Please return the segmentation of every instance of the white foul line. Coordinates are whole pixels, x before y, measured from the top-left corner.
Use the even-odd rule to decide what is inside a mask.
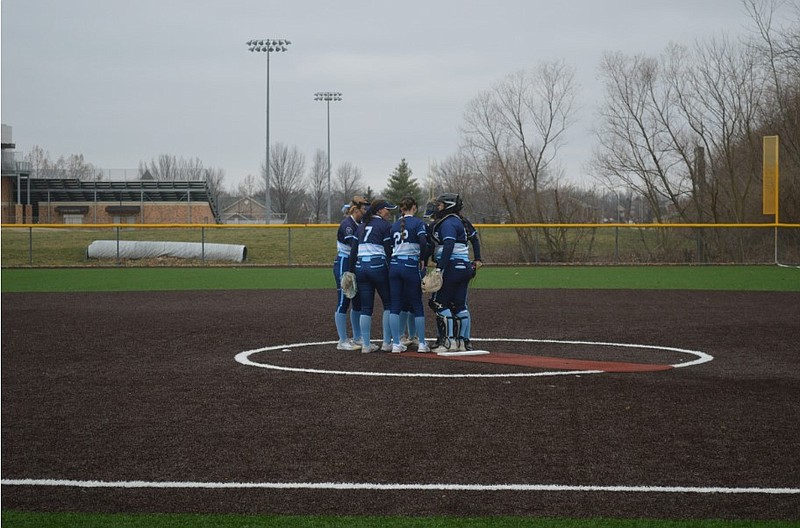
[[[261,489],[284,490],[353,490],[406,491],[530,491],[564,492],[657,493],[737,494],[762,494],[775,495],[800,494],[800,488],[723,487],[678,486],[578,485],[532,484],[418,484],[381,483],[315,482],[200,482],[152,481],[120,481],[37,479],[1,479],[0,484],[7,486],[38,486],[92,488],[139,488],[180,489]]]

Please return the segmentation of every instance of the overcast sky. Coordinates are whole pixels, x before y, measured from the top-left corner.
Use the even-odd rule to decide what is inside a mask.
[[[56,157],[82,153],[88,162],[105,169],[131,169],[162,154],[201,159],[205,165],[225,169],[227,187],[249,174],[258,175],[265,151],[266,53],[249,53],[245,42],[252,38],[288,38],[292,43],[287,52],[270,54],[270,140],[297,147],[306,156],[309,169],[315,149],[326,149],[326,106],[312,98],[316,91],[342,91],[343,101],[331,103],[331,155],[333,168],[347,160],[362,169],[366,182],[379,192],[403,157],[419,181],[425,180],[430,162],[442,161],[456,152],[466,103],[510,74],[545,61],[563,60],[576,70],[581,110],[561,157],[570,181],[590,183],[581,170],[592,152],[591,124],[602,94],[596,79],[600,56],[607,50],[658,55],[671,41],[687,45],[724,32],[734,36],[748,32],[749,21],[739,0],[459,0],[409,0],[386,2],[378,0],[2,0],[2,123],[12,126],[18,152],[26,153],[37,144]]]

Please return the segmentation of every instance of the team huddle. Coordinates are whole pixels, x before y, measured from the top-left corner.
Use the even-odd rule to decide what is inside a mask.
[[[479,236],[473,225],[460,214],[463,204],[458,194],[445,193],[428,203],[424,215],[425,221],[416,216],[418,209],[416,201],[411,197],[403,198],[398,205],[379,198],[370,203],[357,195],[347,207],[337,233],[337,253],[333,270],[337,286],[338,300],[335,316],[339,350],[360,350],[365,353],[379,351],[399,353],[416,346],[418,352],[471,351],[471,318],[467,303],[468,286],[481,264]],[[423,278],[427,274],[426,283],[434,283],[428,305],[436,314],[437,340],[431,345],[425,340],[425,319],[423,299]],[[370,342],[376,291],[385,309],[381,316],[383,340],[381,347]],[[352,338],[347,333],[347,314],[350,308]],[[391,211],[400,209],[399,217],[394,223],[390,222]],[[474,259],[470,260],[469,247],[471,243]],[[428,271],[429,260],[436,266]]]

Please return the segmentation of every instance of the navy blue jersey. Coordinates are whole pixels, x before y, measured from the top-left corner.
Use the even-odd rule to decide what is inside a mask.
[[[359,224],[356,233],[357,239],[357,243],[351,251],[352,262],[357,258],[374,257],[382,257],[387,258],[391,256],[392,247],[391,224],[379,216],[375,215],[370,219]]]
[[[472,245],[475,260],[482,260],[481,256],[480,241],[477,231],[471,222],[466,218],[462,216],[461,218],[465,228],[467,235],[468,239]]]
[[[356,232],[359,224],[352,216],[349,215],[343,219],[339,226],[337,233],[337,252],[338,256],[347,257],[349,256],[353,244],[356,240]]]
[[[457,215],[451,214],[440,220],[435,223],[433,229],[432,237],[437,246],[435,252],[437,267],[442,268],[447,267],[450,260],[462,260],[469,261],[469,255],[467,231],[461,218]]]
[[[406,215],[397,220],[392,226],[391,231],[394,246],[393,255],[400,256],[424,256],[428,246],[426,226],[422,220],[412,215]]]

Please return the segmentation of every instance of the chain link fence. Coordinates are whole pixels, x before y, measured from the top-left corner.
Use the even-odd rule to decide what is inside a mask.
[[[274,225],[175,225],[137,224],[88,226],[63,224],[43,226],[29,225],[3,225],[2,230],[2,267],[95,266],[187,266],[210,265],[250,266],[330,266],[336,254],[336,226],[292,224]],[[482,258],[487,265],[540,265],[553,264],[598,265],[625,264],[775,264],[800,265],[800,224],[694,225],[610,224],[527,224],[521,225],[479,224]],[[200,258],[180,258],[168,255],[144,258],[121,258],[118,253],[113,258],[91,259],[86,255],[89,245],[96,240],[125,241],[148,241],[185,243],[242,245],[247,248],[247,259],[242,263],[211,260],[200,250]]]

